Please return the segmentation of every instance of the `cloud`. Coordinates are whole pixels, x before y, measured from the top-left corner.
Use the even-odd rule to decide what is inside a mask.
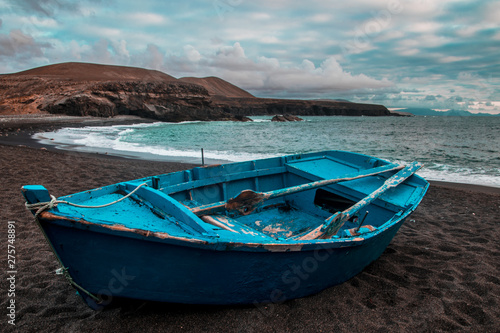
[[[139,13],[134,13],[125,15],[124,17],[127,21],[133,23],[135,27],[137,25],[146,26],[150,25],[151,26],[156,26],[160,25],[160,26],[168,22],[168,18],[162,15],[154,13],[138,12]]]
[[[21,21],[21,24],[26,27],[26,26],[30,26],[40,31],[42,30],[49,29],[57,28],[58,24],[56,20],[52,18],[40,18],[35,16],[32,16],[28,17],[23,17]]]
[[[467,57],[451,56],[440,56],[438,61],[442,63],[448,63],[462,61],[471,59],[471,57]]]
[[[184,47],[184,51],[189,62],[196,62],[200,61],[202,57],[199,51],[197,51],[194,47],[190,45],[187,45]]]
[[[388,87],[394,85],[386,80],[377,80],[362,74],[354,75],[349,72],[346,72],[334,58],[330,56],[317,67],[310,61],[304,60],[300,66],[291,67],[285,68],[281,67],[271,72],[267,79],[267,85],[261,88],[266,90],[283,91],[294,93],[296,95],[303,93],[312,94],[340,91],[367,89],[376,89]]]
[[[120,40],[118,41],[112,41],[111,43],[111,47],[114,53],[119,57],[126,59],[128,59],[130,56],[129,52],[127,48],[127,42],[124,40]]]
[[[169,74],[176,76],[188,76],[195,72],[199,76],[218,76],[245,89],[249,89],[258,95],[287,95],[293,97],[305,97],[351,90],[378,89],[390,87],[394,84],[385,79],[378,80],[363,74],[353,74],[344,70],[334,57],[327,58],[318,66],[308,59],[303,59],[301,63],[288,66],[281,63],[278,59],[261,56],[254,60],[247,57],[244,49],[239,42],[232,45],[219,47],[214,53],[203,54],[196,50],[193,46],[189,45],[184,48],[184,56],[171,56],[165,59],[165,68],[169,70]]]
[[[485,17],[488,23],[490,23],[496,26],[498,26],[498,19],[500,16],[500,4],[497,0],[496,2],[490,2],[484,5],[484,9]]]
[[[59,11],[77,12],[81,11],[78,3],[73,1],[65,0],[11,0],[7,2],[9,2],[14,6],[20,8],[25,12],[31,14],[52,17]]]
[[[73,40],[69,44],[69,57],[70,59],[74,59],[78,61],[81,61],[83,57],[81,56],[84,54],[90,49],[87,45],[82,46],[77,43],[77,42]]]
[[[74,40],[67,45],[63,44],[58,44],[55,50],[51,50],[49,54],[45,54],[50,57],[54,57],[53,53],[57,53],[60,61],[81,61],[108,64],[116,64],[127,65],[130,61],[130,54],[127,48],[127,44],[125,40],[115,40],[111,41],[107,39],[102,38],[91,44],[81,44]]]
[[[9,31],[11,32],[8,35],[4,34],[0,34],[0,56],[9,57],[13,57],[13,56],[25,58],[34,57],[41,57],[44,53],[44,49],[52,47],[51,44],[44,42],[36,42],[34,38],[31,35],[25,34],[19,29]]]
[[[110,64],[114,63],[112,54],[110,50],[110,44],[109,40],[105,39],[100,39],[94,44],[90,48],[84,58],[90,60],[90,62],[102,63],[106,64]]]
[[[147,47],[146,51],[142,60],[142,66],[151,69],[162,70],[164,67],[164,56],[157,45],[153,44],[148,44]]]

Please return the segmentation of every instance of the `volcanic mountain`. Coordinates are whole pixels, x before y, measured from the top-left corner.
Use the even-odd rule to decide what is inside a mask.
[[[246,116],[257,115],[291,114],[298,115],[364,115],[375,116],[390,115],[389,111],[382,105],[362,104],[338,101],[319,101],[258,98],[244,90],[228,82],[216,77],[199,78],[189,77],[177,79],[160,71],[131,67],[70,62],[45,66],[11,74],[0,75],[0,115],[45,113],[70,115],[111,117],[117,115],[136,115],[141,117],[174,122],[192,120],[245,120]]]
[[[14,77],[18,76],[25,77],[42,77],[55,80],[80,81],[132,81],[136,80],[153,81],[176,81],[177,79],[165,73],[155,70],[149,70],[135,67],[119,66],[105,65],[89,63],[63,63],[59,64],[49,65],[28,70],[13,74],[5,75],[8,77]]]
[[[234,98],[254,98],[254,96],[248,92],[224,80],[217,77],[195,78],[197,77],[185,77],[180,79],[180,81],[191,83],[203,86],[208,91],[211,96],[216,96]]]

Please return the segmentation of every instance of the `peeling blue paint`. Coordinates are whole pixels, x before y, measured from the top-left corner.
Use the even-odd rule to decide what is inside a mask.
[[[134,278],[127,287],[116,292],[116,296],[172,302],[215,304],[249,303],[266,301],[277,288],[283,292],[283,299],[302,297],[347,280],[359,272],[382,253],[405,219],[417,207],[428,187],[428,182],[415,174],[376,197],[366,200],[375,190],[392,184],[384,183],[400,169],[386,161],[360,154],[337,151],[327,151],[199,168],[120,183],[59,198],[72,203],[91,206],[104,204],[124,197],[141,184],[147,184],[119,203],[103,208],[79,208],[63,203],[40,214],[38,219],[48,238],[74,280],[92,293],[97,294],[105,287],[113,269],[124,269]],[[331,212],[328,207],[329,197],[321,207],[315,204],[315,198],[329,192],[359,205],[370,211],[362,227],[348,215],[337,234],[328,239],[300,237],[321,229]],[[249,190],[264,197],[248,214],[226,209],[229,199]],[[28,203],[45,202],[50,198],[44,186],[23,186],[23,193]],[[292,273],[295,266],[307,270],[307,281]],[[362,174],[364,178],[352,179]],[[332,179],[342,180],[325,182]]]

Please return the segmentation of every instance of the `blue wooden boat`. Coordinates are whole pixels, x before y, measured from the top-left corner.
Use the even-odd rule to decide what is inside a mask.
[[[339,151],[326,151],[205,167],[128,181],[58,198],[52,197],[42,185],[27,185],[22,187],[23,195],[61,265],[59,273],[64,274],[92,308],[108,304],[114,297],[181,303],[213,304],[246,304],[264,302],[277,302],[309,295],[352,278],[381,255],[404,221],[417,207],[429,186],[428,182],[414,173],[421,165],[417,163],[402,166],[361,154]]]

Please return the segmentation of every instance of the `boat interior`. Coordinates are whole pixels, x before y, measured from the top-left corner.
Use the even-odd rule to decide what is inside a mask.
[[[61,199],[80,204],[97,205],[123,198],[143,183],[147,184],[121,202],[103,209],[78,208],[62,204],[57,207],[59,213],[103,224],[120,224],[128,228],[167,233],[172,236],[211,237],[234,239],[244,242],[264,242],[293,239],[323,224],[331,215],[349,208],[381,186],[395,172],[383,172],[374,176],[341,182],[318,188],[288,194],[265,201],[248,215],[223,210],[198,216],[193,213],[197,207],[226,202],[245,190],[265,193],[326,179],[337,178],[388,165],[388,162],[358,154],[333,151],[328,152],[297,155],[206,167],[199,167],[189,170],[145,178],[66,196]],[[385,193],[344,224],[335,237],[347,237],[349,230],[371,232],[401,215],[412,206],[418,204],[426,180],[412,176],[405,182]],[[359,228],[360,223],[368,228]]]

